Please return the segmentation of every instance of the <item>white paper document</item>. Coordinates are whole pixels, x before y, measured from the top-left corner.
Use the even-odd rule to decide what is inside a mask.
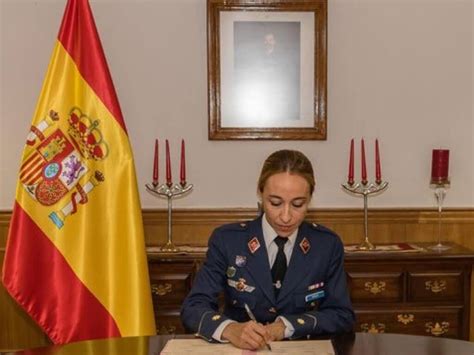
[[[170,339],[167,343],[161,353],[162,355],[219,354],[240,355],[263,354],[284,354],[299,355],[303,354],[334,355],[335,353],[330,340],[284,341],[270,343],[272,352],[265,348],[257,351],[243,350],[235,347],[229,343],[225,344],[209,343],[201,339]]]

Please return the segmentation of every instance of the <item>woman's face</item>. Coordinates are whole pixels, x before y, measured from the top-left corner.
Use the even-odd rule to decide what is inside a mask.
[[[268,222],[279,236],[284,237],[288,237],[297,229],[304,219],[311,199],[309,184],[304,178],[298,175],[285,172],[270,176],[267,180],[261,193],[263,208]]]

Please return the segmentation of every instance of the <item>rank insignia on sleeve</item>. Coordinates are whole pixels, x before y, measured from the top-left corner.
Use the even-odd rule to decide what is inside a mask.
[[[260,247],[260,244],[257,238],[258,237],[253,237],[248,243],[248,245],[249,249],[252,254],[256,252]]]
[[[301,241],[299,245],[304,254],[307,254],[310,249],[310,243],[305,236],[302,241]]]
[[[235,259],[235,263],[238,267],[242,267],[246,265],[246,258],[245,256],[237,255]]]
[[[300,318],[298,318],[297,321],[298,324],[302,325],[306,324],[305,323],[304,319]]]
[[[218,314],[217,314],[213,316],[212,319],[214,321],[216,321],[220,319],[222,317]]]

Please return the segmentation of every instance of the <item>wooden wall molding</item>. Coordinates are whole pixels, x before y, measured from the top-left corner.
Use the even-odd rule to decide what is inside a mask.
[[[371,239],[387,242],[391,241],[392,237],[402,240],[425,241],[431,240],[434,228],[437,224],[438,213],[435,209],[412,208],[408,209],[397,208],[373,209],[369,211],[369,232]],[[173,211],[173,240],[177,243],[193,245],[205,245],[209,236],[213,229],[222,224],[248,220],[253,219],[257,214],[257,210],[253,208],[222,208],[220,209],[177,209]],[[322,224],[336,231],[346,243],[358,242],[363,232],[363,211],[359,209],[342,209],[311,209],[308,213],[308,220]],[[465,233],[474,232],[474,208],[452,208],[442,212],[442,225],[443,229],[450,240],[463,244],[460,239],[466,238]],[[142,213],[147,245],[154,246],[167,241],[167,209],[144,209]],[[0,211],[0,251],[5,247],[11,211]]]
[[[194,223],[210,223],[215,222],[230,223],[234,221],[248,220],[254,218],[257,214],[257,210],[252,208],[245,209],[241,208],[227,208],[225,209],[179,209],[173,210],[173,220],[177,223],[183,222],[187,224]],[[437,221],[438,211],[434,209],[422,209],[388,208],[386,209],[373,209],[368,212],[369,220],[373,223],[380,223],[396,221],[406,223],[432,223]],[[312,221],[338,223],[357,223],[363,221],[363,210],[359,209],[354,209],[340,208],[338,209],[311,209],[308,213],[307,219]],[[443,222],[456,223],[474,223],[474,208],[470,209],[453,208],[443,211]],[[144,209],[142,212],[145,225],[167,222],[167,210],[163,209]]]
[[[398,241],[431,242],[434,238],[434,234],[437,230],[438,216],[436,209],[409,209],[393,208],[391,209],[374,209],[369,211],[369,236],[371,240],[380,243],[387,243]],[[228,208],[229,209],[181,209],[173,211],[173,241],[178,245],[182,244],[199,246],[206,245],[209,236],[214,228],[222,224],[253,219],[257,214],[257,209],[250,209]],[[359,209],[311,209],[308,214],[308,220],[325,225],[337,232],[346,244],[357,243],[362,240],[364,234],[363,211]],[[474,249],[474,241],[469,241],[474,233],[474,209],[452,208],[442,212],[442,231],[446,239]],[[166,242],[167,230],[167,210],[150,210],[143,210],[143,218],[147,245],[152,246],[160,245]]]
[[[229,222],[250,219],[256,216],[257,212],[256,208],[218,208],[210,209],[197,208],[193,209],[173,209],[173,220],[177,222],[182,221],[199,223],[203,221]],[[437,219],[437,210],[424,208],[384,208],[382,209],[371,209],[369,212],[369,219],[374,222],[381,222],[397,220],[405,222],[415,222],[432,221]],[[353,223],[359,221],[363,216],[363,210],[359,209],[339,208],[332,209],[312,209],[308,211],[308,220],[323,220]],[[474,208],[451,208],[443,211],[443,221],[459,223],[474,223]],[[142,211],[144,224],[160,222],[167,222],[167,209],[145,209]],[[0,210],[0,226],[8,224],[11,217],[12,210]]]
[[[434,234],[437,230],[438,215],[436,209],[412,208],[387,208],[369,210],[369,238],[373,241],[380,243],[399,241],[411,241],[428,242],[434,240]],[[257,210],[253,208],[239,208],[199,209],[177,209],[173,211],[173,241],[178,245],[184,245],[202,246],[207,244],[208,237],[216,227],[223,224],[253,219],[257,214]],[[359,242],[363,236],[363,211],[359,209],[339,208],[341,209],[311,209],[308,213],[308,220],[325,225],[338,233],[346,244]],[[442,230],[446,239],[474,249],[474,241],[470,240],[474,233],[474,208],[452,208],[442,212]],[[167,209],[146,209],[142,211],[146,242],[147,246],[156,246],[165,243],[167,239]],[[11,211],[0,211],[0,251],[5,247]]]

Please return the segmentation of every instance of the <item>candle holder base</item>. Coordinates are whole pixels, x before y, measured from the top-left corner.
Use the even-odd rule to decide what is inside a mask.
[[[367,240],[366,240],[360,244],[356,247],[358,251],[359,250],[368,251],[372,251],[376,249],[376,246],[369,241]]]
[[[442,252],[451,248],[450,246],[441,243],[442,229],[441,227],[442,223],[442,213],[443,205],[447,190],[450,186],[449,179],[446,179],[447,183],[443,183],[435,184],[431,183],[431,187],[435,188],[435,195],[437,202],[437,210],[438,214],[437,219],[437,244],[428,247],[428,249],[433,250],[438,252]]]
[[[447,244],[438,243],[438,244],[431,246],[428,247],[428,249],[441,252],[447,250],[451,249],[451,246],[445,245]]]
[[[163,252],[169,252],[174,253],[179,251],[179,248],[175,246],[173,242],[168,241],[165,245],[164,245],[159,249]]]
[[[146,184],[146,188],[148,192],[157,197],[162,198],[166,198],[168,203],[168,241],[159,249],[163,252],[175,253],[180,251],[178,247],[175,246],[172,240],[172,202],[173,198],[184,195],[188,193],[192,190],[193,186],[192,184],[186,184],[184,181],[183,183],[177,184],[168,183],[160,185],[156,184]]]
[[[375,183],[364,182],[353,184],[355,183],[345,183],[341,185],[345,191],[355,196],[362,196],[364,200],[364,235],[365,237],[363,242],[357,246],[357,250],[370,251],[376,250],[376,246],[369,241],[368,232],[368,197],[381,193],[388,187],[388,182],[384,181],[379,181]]]

